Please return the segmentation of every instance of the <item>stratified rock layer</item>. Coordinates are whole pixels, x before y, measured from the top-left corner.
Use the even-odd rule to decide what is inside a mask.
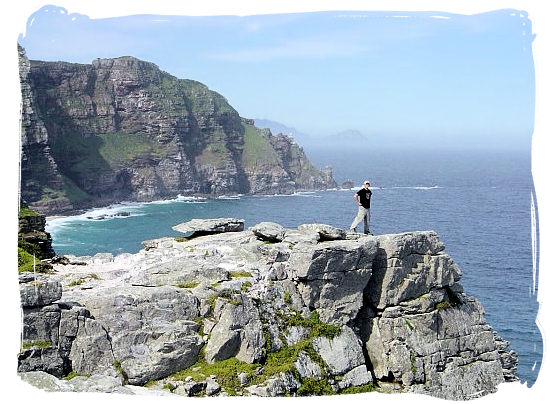
[[[481,303],[464,293],[459,283],[461,273],[435,232],[428,231],[366,237],[315,223],[288,230],[274,223],[261,223],[249,229],[196,237],[184,242],[170,237],[149,241],[141,252],[116,256],[105,254],[77,258],[86,265],[55,265],[57,273],[44,278],[43,299],[29,297],[33,285],[21,284],[24,307],[24,342],[46,341],[48,347],[28,347],[20,353],[20,372],[44,371],[60,377],[70,371],[104,377],[121,385],[110,390],[122,389],[122,384],[141,385],[157,380],[176,394],[195,395],[245,394],[267,396],[307,394],[308,385],[325,386],[324,394],[369,385],[393,386],[390,390],[422,393],[448,399],[463,400],[494,392],[500,382],[515,380],[514,372],[518,357],[485,321]],[[196,371],[215,362],[236,360],[243,369],[235,373],[236,387],[210,373],[200,378],[177,375],[184,369]],[[276,355],[290,362],[272,367]],[[56,293],[59,284],[63,285],[63,296]]]
[[[253,120],[241,118],[224,97],[196,81],[178,79],[159,69],[156,65],[131,57],[95,60],[90,64],[29,61],[23,49],[19,47],[20,75],[22,94],[22,138],[21,193],[24,200],[39,212],[49,214],[64,212],[75,208],[92,207],[128,200],[147,201],[170,198],[180,195],[222,195],[252,193],[291,193],[301,190],[336,188],[330,169],[322,171],[315,168],[292,138],[282,135],[273,136],[268,130],[255,128]]]

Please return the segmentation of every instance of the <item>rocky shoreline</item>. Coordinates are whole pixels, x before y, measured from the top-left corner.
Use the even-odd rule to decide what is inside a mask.
[[[133,394],[176,394],[188,396],[250,395],[254,396],[295,396],[341,394],[372,391],[421,393],[446,399],[465,400],[495,392],[500,383],[516,380],[517,356],[486,322],[481,304],[463,291],[459,282],[461,274],[436,233],[430,231],[374,236],[365,236],[321,224],[305,224],[291,230],[267,221],[245,229],[242,219],[197,220],[177,226],[183,237],[167,237],[143,242],[143,249],[135,254],[70,257],[54,265],[51,274],[19,274],[23,315],[23,344],[19,357],[19,373],[26,382],[49,391],[97,391]]]
[[[330,166],[320,169],[313,166],[302,148],[290,137],[253,126],[255,121],[240,116],[224,97],[198,81],[175,78],[152,63],[129,57],[98,59],[87,65],[62,62],[30,61],[23,48],[18,47],[22,102],[21,119],[21,197],[35,211],[48,215],[63,214],[77,210],[112,204],[125,200],[143,202],[173,198],[179,195],[216,197],[221,195],[290,193],[302,191],[336,187]]]

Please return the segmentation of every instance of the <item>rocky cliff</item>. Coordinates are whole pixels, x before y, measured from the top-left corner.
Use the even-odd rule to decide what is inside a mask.
[[[24,317],[22,350],[19,356],[19,370],[24,380],[48,390],[141,393],[196,395],[248,395],[265,396],[341,394],[372,391],[391,392],[417,392],[447,399],[465,400],[494,392],[501,382],[514,381],[517,356],[486,322],[481,304],[463,291],[459,282],[461,273],[435,232],[427,231],[369,237],[318,224],[301,225],[296,229],[286,229],[274,223],[260,223],[244,231],[243,220],[229,219],[221,220],[197,220],[174,227],[185,237],[148,240],[137,254],[99,254],[92,257],[68,257],[68,263],[54,265],[54,275],[20,276],[21,295]]]
[[[269,131],[256,128],[253,121],[241,118],[224,97],[196,81],[179,79],[160,70],[156,65],[130,57],[94,60],[91,65],[60,62],[28,61],[23,49],[19,47],[22,96],[22,140],[21,191],[23,199],[40,212],[49,214],[126,200],[147,201],[174,197],[178,195],[212,195],[258,193],[290,193],[300,190],[332,188],[336,186],[330,170],[320,171],[308,161],[302,149],[289,137],[282,135],[273,136]]]
[[[21,204],[18,216],[18,268],[19,272],[31,271],[46,272],[52,267],[49,263],[45,261],[54,257],[55,253],[52,246],[52,239],[50,234],[45,231],[46,217],[28,208],[25,204]]]

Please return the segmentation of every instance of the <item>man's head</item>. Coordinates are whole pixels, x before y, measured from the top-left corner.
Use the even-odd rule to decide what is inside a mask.
[[[371,187],[370,186],[370,182],[368,181],[364,181],[363,186],[365,188]]]

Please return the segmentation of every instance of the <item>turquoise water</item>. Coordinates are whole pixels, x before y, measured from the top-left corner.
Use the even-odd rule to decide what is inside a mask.
[[[332,165],[337,183],[349,178],[357,185],[368,178],[372,185],[371,229],[374,234],[393,233],[416,230],[436,230],[450,254],[463,272],[462,283],[467,294],[477,297],[485,307],[487,320],[501,336],[511,342],[510,348],[519,353],[518,377],[530,386],[536,381],[542,357],[542,338],[535,322],[538,309],[536,278],[533,274],[532,221],[533,188],[529,153],[493,152],[440,152],[376,151],[358,153],[312,150],[307,153],[317,166]],[[57,254],[91,255],[100,252],[138,252],[143,240],[180,234],[171,230],[174,225],[195,218],[233,217],[245,219],[245,227],[264,221],[274,221],[286,227],[295,227],[303,223],[321,222],[347,229],[356,212],[352,191],[333,190],[301,193],[288,196],[244,196],[211,200],[187,198],[145,204],[129,203],[88,212],[82,215],[68,218],[48,219],[47,228],[52,234]],[[103,214],[111,215],[117,212],[129,212],[129,216],[96,220]]]

